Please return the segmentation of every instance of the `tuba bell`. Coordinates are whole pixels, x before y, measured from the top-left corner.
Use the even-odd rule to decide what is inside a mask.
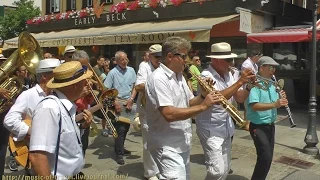
[[[6,100],[2,99],[0,101],[0,113],[2,113],[8,109],[10,105],[14,103],[14,100],[20,93],[22,91],[23,85],[17,76],[12,76],[16,69],[21,66],[24,65],[29,72],[35,73],[35,70],[38,66],[40,60],[43,59],[42,51],[37,41],[30,33],[26,32],[22,32],[19,36],[18,41],[18,49],[13,52],[10,56],[0,67],[0,83],[1,81],[0,88],[6,89],[10,91],[10,99]]]

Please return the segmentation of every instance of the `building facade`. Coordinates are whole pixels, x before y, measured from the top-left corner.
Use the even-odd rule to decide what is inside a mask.
[[[45,52],[50,52],[59,57],[65,46],[74,45],[78,49],[86,50],[92,57],[103,55],[111,59],[116,51],[122,50],[126,52],[130,60],[130,65],[136,69],[141,61],[142,54],[151,44],[163,42],[169,36],[181,36],[192,42],[192,49],[190,56],[197,55],[201,57],[204,68],[210,61],[204,57],[210,52],[210,44],[223,41],[230,43],[233,51],[239,55],[236,64],[240,66],[242,62],[253,49],[259,49],[266,55],[274,57],[281,65],[277,73],[277,78],[285,78],[289,89],[293,88],[296,92],[289,94],[291,102],[304,103],[305,98],[301,98],[301,92],[306,94],[308,88],[301,88],[302,84],[308,84],[308,61],[310,52],[308,42],[251,42],[253,35],[272,30],[283,29],[298,25],[305,28],[311,27],[312,17],[312,2],[303,0],[257,0],[215,0],[211,1],[195,0],[191,1],[175,0],[139,0],[131,1],[109,0],[42,0],[42,16],[28,21],[28,29],[38,41]],[[6,41],[3,48],[8,50],[17,48],[17,37]]]

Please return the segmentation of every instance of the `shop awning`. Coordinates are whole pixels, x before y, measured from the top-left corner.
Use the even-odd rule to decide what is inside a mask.
[[[268,30],[258,33],[252,33],[247,35],[247,43],[274,43],[293,42],[302,42],[309,41],[308,31],[309,33],[310,29],[308,28],[296,28],[292,29],[282,29],[272,30]]]
[[[259,33],[255,33],[247,34],[247,43],[275,43],[296,42],[304,42],[311,41],[312,39],[312,27],[308,28],[297,28],[281,29],[267,30]],[[317,34],[316,36],[318,41],[320,38],[320,21],[318,21],[317,24]]]
[[[183,20],[175,20],[163,22],[155,22],[135,23],[116,26],[112,26],[84,29],[74,29],[57,32],[52,32],[32,34],[38,41],[41,47],[54,47],[70,45],[79,46],[101,45],[124,44],[139,44],[160,43],[170,36],[180,36],[192,42],[209,42],[210,38],[210,31],[212,26],[226,21],[239,16],[238,14],[228,16],[209,18],[202,18]],[[18,37],[4,41],[3,49],[17,48]]]

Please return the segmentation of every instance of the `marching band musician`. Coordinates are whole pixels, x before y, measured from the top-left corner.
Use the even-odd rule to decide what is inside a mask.
[[[258,66],[257,63],[259,59],[259,58],[263,56],[261,52],[257,50],[253,50],[251,53],[251,55],[242,63],[241,67],[241,71],[244,71],[246,69],[250,69],[255,73],[253,74],[257,74],[258,70]],[[244,117],[246,120],[246,126],[245,128],[248,132],[249,130],[249,126],[250,122],[247,120],[246,115],[246,104],[247,104],[245,101],[244,106],[245,110],[244,111]],[[250,88],[249,86],[248,88]]]
[[[142,136],[143,144],[143,157],[144,173],[144,177],[150,180],[156,180],[158,179],[156,175],[160,172],[159,171],[155,162],[149,151],[147,151],[148,126],[147,126],[145,103],[146,102],[141,102],[146,100],[141,98],[146,95],[145,94],[145,84],[147,80],[147,78],[151,75],[154,70],[158,68],[161,62],[162,50],[162,46],[159,44],[155,44],[151,46],[150,45],[149,51],[144,53],[149,55],[148,56],[149,61],[144,61],[140,63],[139,69],[137,73],[137,78],[135,88],[137,92],[139,92],[138,100],[137,102],[137,106],[139,114],[139,118],[141,125]]]
[[[80,172],[84,165],[84,156],[82,152],[82,146],[80,134],[80,130],[75,121],[76,107],[73,102],[80,98],[81,94],[87,83],[86,79],[90,78],[93,73],[77,61],[70,61],[59,66],[53,70],[53,78],[49,80],[46,86],[53,90],[53,94],[46,97],[38,104],[33,114],[30,141],[30,151],[29,156],[32,168],[37,176],[46,177],[53,175],[57,176],[57,179],[65,179],[66,176],[70,177],[84,175]],[[86,126],[90,126],[92,119],[92,115],[88,110],[84,110],[84,117]]]
[[[187,54],[191,47],[191,43],[183,38],[174,36],[166,39],[162,46],[163,63],[154,71],[148,79],[146,85],[146,116],[148,128],[148,134],[147,147],[158,166],[160,173],[160,179],[169,179],[190,180],[190,154],[192,134],[191,124],[191,117],[207,109],[215,103],[220,101],[221,96],[213,93],[208,94],[204,89],[196,98],[191,92],[182,74],[186,63]]]
[[[230,116],[222,106],[218,105],[215,105],[196,116],[197,133],[204,151],[206,168],[207,168],[207,173],[206,180],[219,179],[225,179],[229,173],[231,157],[231,138],[234,133],[234,125]],[[202,76],[212,79],[215,83],[214,88],[220,92],[225,98],[232,102],[232,98],[235,98],[237,102],[242,103],[247,97],[250,91],[244,90],[240,87],[249,81],[247,80],[255,77],[251,70],[245,70],[238,81],[235,81],[229,69],[230,63],[237,55],[231,52],[231,46],[227,43],[224,42],[220,43],[212,44],[211,49],[211,55],[206,56],[212,59],[208,68],[201,73]]]
[[[250,90],[250,94],[248,98],[247,105],[247,117],[251,122],[249,128],[250,134],[254,142],[257,154],[257,160],[251,180],[262,180],[266,179],[268,173],[271,166],[273,155],[274,147],[275,129],[274,122],[277,116],[277,108],[279,108],[287,105],[288,103],[285,92],[284,91],[280,91],[282,98],[280,98],[273,83],[265,82],[258,82],[263,86],[267,85],[268,89],[266,90],[262,89],[255,86]],[[262,56],[258,61],[258,68],[259,66],[258,74],[264,78],[272,80],[271,79],[275,73],[276,67],[280,65],[270,57]]]
[[[124,112],[121,112],[121,102],[120,104],[118,100],[119,99],[127,102],[122,105],[126,106],[126,112],[136,111],[132,109],[134,99],[137,93],[134,86],[136,79],[136,74],[133,68],[128,66],[127,65],[129,61],[126,53],[122,51],[115,52],[115,59],[118,65],[110,71],[105,79],[104,84],[108,89],[117,89],[119,93],[117,98],[114,104],[116,110],[116,114],[121,113],[121,116],[125,116],[128,115]],[[117,121],[114,125],[117,132],[118,136],[115,140],[115,146],[116,162],[122,166],[125,162],[122,156],[131,154],[131,152],[124,148],[124,145],[127,133],[130,127],[130,124],[119,121]],[[131,117],[127,117],[125,118],[133,119],[135,115],[131,113]]]
[[[31,118],[37,104],[45,97],[50,94],[50,89],[46,88],[46,84],[52,77],[52,70],[56,67],[60,65],[60,61],[57,59],[44,59],[39,62],[39,66],[36,70],[38,84],[34,87],[30,89],[24,91],[20,94],[11,108],[5,117],[3,123],[6,128],[14,135],[13,140],[15,141],[19,141],[23,140],[26,136],[30,136],[30,131],[31,129],[23,120],[27,118]],[[11,169],[15,167],[17,171],[16,161],[14,161],[14,157],[10,157],[9,167]]]
[[[92,88],[93,82],[91,82],[95,80],[90,79],[86,84],[82,92],[81,93],[80,98],[75,101],[75,103],[77,107],[77,113],[79,113],[86,109],[90,108],[90,103],[91,105],[94,101],[90,91],[90,85]],[[85,124],[80,124],[79,128],[83,130],[81,134],[82,134],[81,138],[83,153],[85,157],[86,150],[88,147],[89,138],[90,130],[90,126],[88,126]],[[74,61],[78,61],[82,64],[81,65],[86,67],[87,69],[89,62],[89,57],[87,53],[85,51],[81,50],[76,50],[73,54],[71,60]]]

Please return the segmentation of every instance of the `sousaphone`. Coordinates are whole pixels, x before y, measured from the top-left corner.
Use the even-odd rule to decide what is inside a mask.
[[[1,81],[0,87],[8,90],[12,93],[10,95],[11,99],[5,100],[0,100],[0,113],[6,111],[10,106],[10,104],[14,103],[15,98],[21,93],[23,85],[21,81],[16,76],[12,76],[13,72],[19,67],[23,65],[26,67],[29,72],[34,73],[36,68],[38,67],[39,61],[43,59],[42,52],[41,48],[36,40],[32,35],[27,32],[23,32],[19,35],[18,44],[18,49],[14,51],[12,55],[0,66],[0,83]],[[14,135],[12,133],[9,138],[9,146],[16,160],[20,165],[24,167],[27,165],[28,153],[28,141],[30,140],[25,139],[21,141],[14,141],[13,139]],[[24,122],[31,128],[31,118],[27,118]],[[30,162],[29,165],[30,168]]]

